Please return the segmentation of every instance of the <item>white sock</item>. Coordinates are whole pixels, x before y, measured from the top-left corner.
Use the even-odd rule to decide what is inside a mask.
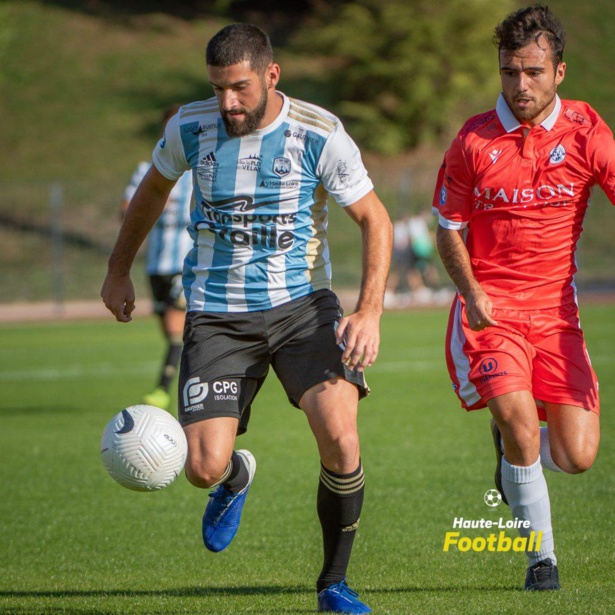
[[[552,459],[550,448],[548,427],[542,427],[540,430],[540,458],[543,468],[556,472],[564,472]]]
[[[551,519],[549,494],[540,459],[540,456],[535,463],[526,467],[511,465],[506,459],[502,457],[502,486],[510,506],[513,518],[530,521],[530,528],[519,528],[520,536],[529,537],[531,531],[542,532],[542,537],[539,551],[528,551],[529,563],[530,567],[543,559],[550,558],[555,565],[554,543]]]

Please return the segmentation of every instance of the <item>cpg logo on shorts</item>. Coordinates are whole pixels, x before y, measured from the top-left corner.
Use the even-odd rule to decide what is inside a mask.
[[[447,531],[444,538],[443,551],[448,552],[455,548],[461,553],[474,552],[535,552],[540,551],[543,531],[530,531],[528,535],[511,537],[507,535],[506,530],[514,530],[529,529],[530,521],[516,518],[507,521],[502,517],[495,519],[467,519],[463,517],[455,517],[452,524],[453,530],[498,530],[485,535],[478,535],[468,532],[454,531]],[[484,500],[485,504],[493,510],[502,502],[501,494],[495,489],[490,489],[485,493]]]
[[[239,386],[237,381],[233,380],[220,380],[212,383],[213,399],[216,401],[238,401]]]
[[[186,382],[183,388],[183,399],[184,411],[187,413],[195,412],[204,409],[204,405],[201,403],[207,396],[209,389],[208,383],[201,383],[201,382],[199,377],[195,377],[186,381]]]

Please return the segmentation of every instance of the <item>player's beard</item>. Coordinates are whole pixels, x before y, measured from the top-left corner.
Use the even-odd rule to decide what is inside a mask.
[[[542,114],[545,109],[553,102],[557,92],[557,87],[554,82],[552,87],[538,98],[534,96],[519,96],[519,98],[529,98],[534,104],[530,105],[525,108],[520,108],[514,104],[516,98],[511,101],[507,101],[509,106],[517,118],[522,121],[531,121]]]
[[[251,112],[243,108],[233,110],[243,113],[245,116],[243,120],[233,120],[233,115],[226,111],[221,111],[222,118],[224,122],[228,137],[241,137],[249,134],[257,130],[265,114],[268,100],[268,90],[264,80],[262,83],[261,97],[256,107]]]

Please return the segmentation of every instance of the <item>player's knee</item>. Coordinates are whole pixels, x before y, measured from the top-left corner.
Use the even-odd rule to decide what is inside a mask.
[[[333,472],[343,474],[354,471],[358,467],[359,461],[359,440],[357,432],[353,433],[342,433],[332,438],[324,453],[322,461],[326,468]]]
[[[516,425],[505,434],[504,441],[504,450],[506,459],[511,463],[518,465],[531,465],[536,459],[540,450],[540,439],[539,434],[536,430],[524,425]]]
[[[228,460],[205,460],[202,458],[197,458],[193,456],[189,456],[185,465],[185,472],[187,480],[194,486],[201,488],[209,488],[216,484],[223,475],[228,464]]]
[[[579,434],[574,438],[569,438],[562,441],[556,439],[551,445],[551,456],[556,465],[565,472],[571,474],[579,474],[585,472],[591,468],[597,455],[600,439],[600,435],[599,431],[595,430]]]
[[[569,474],[580,474],[590,469],[595,461],[596,453],[595,451],[590,451],[585,450],[581,451],[575,451],[564,453],[556,453],[552,451],[553,460],[560,469]]]

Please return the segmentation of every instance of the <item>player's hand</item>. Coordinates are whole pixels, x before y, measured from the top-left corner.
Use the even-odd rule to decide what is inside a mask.
[[[107,274],[101,290],[101,296],[105,305],[112,313],[118,322],[130,322],[132,318],[131,314],[135,308],[135,294],[133,284],[129,275],[123,276],[115,276],[111,274]]]
[[[475,331],[480,331],[490,326],[496,326],[499,324],[492,318],[492,304],[488,295],[481,290],[476,290],[464,296],[466,312],[466,314],[470,328]]]
[[[341,319],[336,332],[337,343],[344,346],[342,361],[351,369],[362,371],[367,367],[373,365],[378,355],[380,339],[380,315],[375,313],[359,311]]]

